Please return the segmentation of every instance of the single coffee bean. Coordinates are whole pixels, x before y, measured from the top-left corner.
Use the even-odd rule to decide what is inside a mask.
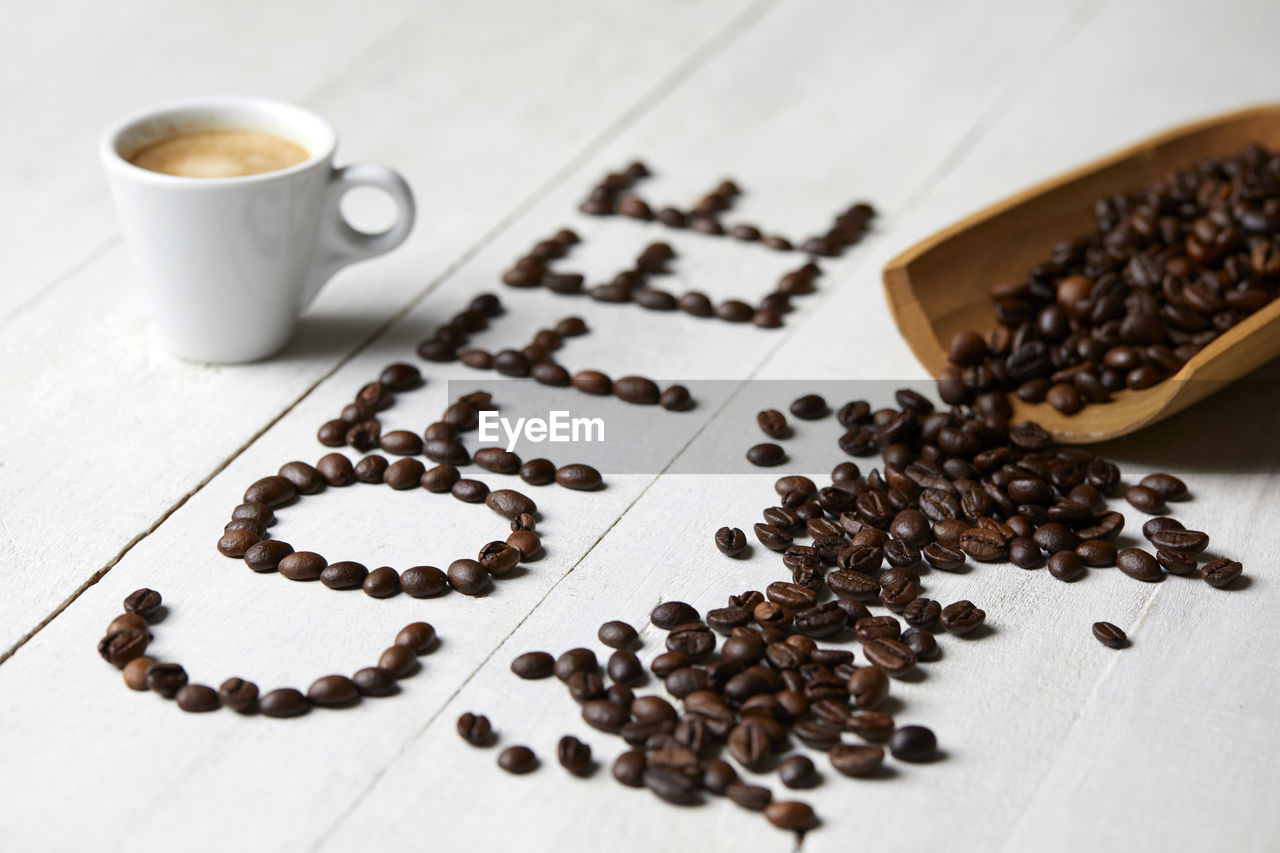
[[[283,541],[271,539],[258,542],[253,545],[246,551],[243,559],[248,567],[255,572],[266,572],[275,571],[282,560],[294,552],[292,546]]]
[[[617,379],[613,383],[612,390],[614,395],[628,403],[649,405],[658,403],[660,395],[660,389],[653,381],[643,377],[635,376],[628,376]],[[671,308],[675,307],[673,301]]]
[[[917,628],[931,630],[937,625],[941,615],[941,606],[938,602],[925,598],[919,597],[907,604],[903,611],[903,619],[910,625]]]
[[[1173,518],[1162,516],[1157,516],[1146,521],[1143,525],[1142,530],[1143,536],[1149,540],[1157,532],[1163,530],[1184,530],[1185,528],[1182,523]]]
[[[522,561],[528,562],[536,560],[542,555],[543,551],[539,537],[529,526],[523,526],[513,531],[505,541],[520,552]],[[522,519],[532,519],[531,514],[523,513],[517,518]],[[513,519],[512,523],[513,527],[517,520]]]
[[[936,735],[926,727],[918,725],[909,725],[898,728],[890,738],[890,750],[893,756],[901,761],[914,762],[923,762],[931,760],[936,756],[937,746]]]
[[[537,769],[539,762],[534,752],[526,746],[520,745],[514,745],[503,750],[498,757],[498,764],[501,769],[513,774],[526,774]]]
[[[382,435],[379,440],[379,448],[388,453],[401,456],[412,456],[421,452],[423,445],[423,439],[415,433],[405,430],[395,430]]]
[[[1098,539],[1092,539],[1081,542],[1075,550],[1085,566],[1096,567],[1114,566],[1117,550],[1113,543]]]
[[[781,446],[771,443],[762,443],[754,446],[747,451],[747,459],[751,464],[761,467],[770,467],[780,465],[787,461],[786,453]]]
[[[1185,575],[1195,573],[1198,567],[1195,557],[1182,552],[1161,549],[1156,552],[1156,559],[1160,566],[1172,574]]]
[[[423,598],[436,596],[442,594],[448,590],[448,582],[446,574],[436,567],[430,566],[417,566],[406,570],[399,576],[400,588],[407,594],[415,598]]]
[[[187,684],[188,678],[187,674],[181,665],[174,663],[157,663],[148,668],[146,676],[146,681],[148,689],[166,698],[173,698],[181,687]]]
[[[512,661],[510,668],[518,677],[525,679],[539,679],[548,677],[553,674],[555,666],[555,660],[548,652],[534,651],[521,654]]]
[[[144,618],[150,618],[158,613],[162,604],[162,597],[160,593],[152,589],[146,588],[141,588],[130,593],[123,601],[123,609],[129,613],[134,613]]]
[[[875,772],[882,766],[884,758],[884,750],[881,746],[836,744],[828,750],[828,757],[832,767],[842,774],[851,777],[865,776]]]
[[[134,658],[126,663],[122,670],[123,678],[128,688],[137,691],[147,690],[146,677],[146,671],[156,662],[152,659],[144,656]]]
[[[814,420],[822,418],[829,414],[830,410],[824,398],[816,394],[808,394],[800,397],[791,403],[790,408],[791,414],[803,420]]]
[[[628,721],[630,716],[628,709],[620,706],[605,699],[593,699],[583,703],[582,710],[582,717],[585,722],[592,727],[610,734],[617,734]]]
[[[499,489],[488,493],[484,500],[486,506],[510,520],[524,514],[536,514],[537,510],[536,503],[520,492],[509,489]]]
[[[1206,549],[1209,543],[1209,537],[1201,531],[1167,529],[1155,530],[1148,538],[1152,545],[1158,549],[1178,552],[1190,555],[1198,554]]]
[[[488,486],[480,481],[472,479],[459,479],[451,485],[450,492],[455,498],[468,503],[478,503],[486,500],[489,493]]]
[[[556,466],[549,460],[541,458],[526,461],[519,469],[519,477],[531,485],[546,485],[556,480]]]
[[[317,432],[317,439],[322,445],[330,447],[339,447],[346,444],[346,434],[350,426],[347,422],[341,419],[333,419],[323,423]]]
[[[619,782],[629,787],[643,787],[643,774],[646,767],[646,761],[644,751],[639,749],[633,749],[620,754],[612,766],[612,775]]]
[[[440,493],[449,492],[460,477],[460,473],[454,465],[446,464],[439,464],[425,471],[420,478],[419,482],[422,487],[433,493]]]
[[[127,628],[107,634],[99,643],[98,650],[100,655],[109,663],[118,668],[122,668],[133,659],[141,657],[144,653],[149,641],[149,634],[144,630],[133,628]]]
[[[353,465],[347,457],[340,453],[330,453],[320,458],[317,463],[316,468],[329,486],[336,487],[343,487],[355,482],[355,474]]]
[[[915,655],[909,647],[897,640],[884,638],[878,638],[867,641],[863,647],[863,653],[869,662],[890,676],[901,677],[915,668],[917,660]]]
[[[313,704],[326,707],[339,707],[353,703],[359,695],[356,685],[349,677],[341,675],[328,675],[320,678],[313,682],[307,691],[307,697]]]
[[[809,787],[815,782],[816,770],[812,760],[806,756],[800,755],[794,755],[784,760],[779,767],[778,774],[781,782],[787,787],[792,789]]]
[[[1077,579],[1085,573],[1085,563],[1075,551],[1069,550],[1064,550],[1053,554],[1048,561],[1048,569],[1050,574],[1060,581],[1069,582]]]
[[[1157,491],[1147,486],[1141,485],[1135,485],[1127,488],[1124,494],[1125,498],[1132,506],[1141,511],[1153,515],[1160,513],[1165,507],[1165,498]]]
[[[685,385],[675,384],[663,390],[658,402],[661,407],[669,411],[685,411],[691,408],[694,404],[690,391]]]
[[[261,696],[258,702],[259,711],[265,716],[277,718],[286,718],[299,716],[307,713],[311,707],[302,693],[296,689],[287,687],[273,690]]]
[[[1031,538],[1019,536],[1009,542],[1009,556],[1012,563],[1020,568],[1031,569],[1040,566],[1043,562],[1043,555],[1040,547]]]
[[[638,634],[635,628],[624,621],[614,620],[602,624],[598,630],[597,636],[600,641],[611,648],[618,649],[625,649],[630,647],[638,641]]]
[[[723,554],[732,557],[744,556],[748,549],[748,543],[745,535],[740,528],[731,528],[726,526],[718,529],[714,537],[716,546]]]
[[[595,653],[589,649],[583,648],[576,648],[563,653],[556,661],[554,665],[554,673],[559,680],[567,683],[572,675],[579,672],[596,672],[598,668],[598,663]]]
[[[903,633],[901,641],[914,652],[918,660],[930,660],[936,657],[938,653],[938,646],[934,635],[926,629],[912,628]]]
[[[1163,579],[1164,574],[1154,556],[1147,552],[1137,548],[1123,548],[1116,555],[1116,566],[1127,575],[1141,581],[1152,582]]]
[[[945,545],[940,542],[933,542],[920,551],[925,560],[934,567],[946,571],[955,571],[962,567],[965,561],[965,553],[957,548]]]
[[[459,736],[470,745],[480,747],[487,746],[495,740],[490,720],[484,715],[471,712],[463,712],[454,725]]]
[[[428,623],[420,621],[408,624],[398,632],[394,644],[409,647],[416,655],[422,655],[431,649],[435,644],[437,637],[434,627]]]
[[[261,503],[273,508],[277,507],[295,498],[297,494],[296,486],[289,480],[282,476],[275,475],[262,478],[250,485],[244,494],[243,501],[247,503]]]
[[[697,610],[687,603],[679,601],[667,601],[656,606],[650,614],[650,620],[657,627],[664,630],[671,630],[680,626],[698,622],[700,616]]]
[[[1228,587],[1242,575],[1242,566],[1240,562],[1224,558],[1219,558],[1205,564],[1201,569],[1201,577],[1209,585],[1219,589]]]
[[[446,573],[451,587],[464,595],[475,596],[483,595],[492,589],[492,582],[489,574],[478,561],[467,559],[460,559],[452,562],[449,566]]]
[[[363,668],[353,674],[352,680],[361,695],[379,697],[393,695],[398,689],[395,676],[389,671],[380,667],[375,666]]]
[[[941,624],[951,633],[959,636],[966,635],[985,623],[986,613],[967,600],[960,600],[942,608],[940,619]]]
[[[382,483],[384,474],[389,464],[385,457],[376,454],[372,454],[364,457],[355,464],[354,471],[356,480],[363,483]]]
[[[181,710],[192,713],[202,713],[217,710],[221,705],[217,691],[207,685],[193,684],[187,684],[180,688],[175,695],[176,703]]]
[[[681,769],[663,765],[652,765],[645,768],[642,774],[643,784],[661,799],[669,803],[680,805],[691,804],[697,801],[697,791],[698,783]]]
[[[1140,481],[1139,485],[1155,491],[1166,501],[1173,501],[1185,499],[1188,493],[1186,484],[1180,479],[1172,475],[1164,473],[1154,473],[1145,477]]]
[[[379,383],[394,392],[411,390],[421,385],[421,374],[417,367],[404,363],[392,363],[383,370],[379,377]]]
[[[420,667],[413,650],[403,645],[393,645],[384,650],[378,660],[377,666],[389,672],[398,679],[407,677],[413,673]]]
[[[1127,637],[1124,631],[1114,624],[1107,622],[1095,622],[1092,627],[1092,632],[1095,638],[1104,645],[1114,649],[1124,648],[1128,643]]]
[[[802,833],[815,828],[818,824],[818,819],[810,806],[804,803],[796,801],[777,801],[769,804],[764,810],[765,816],[773,826],[782,829]]]
[[[338,590],[357,589],[361,587],[369,573],[367,568],[362,564],[351,561],[341,561],[336,563],[331,563],[322,570],[319,577],[322,584],[331,589]]]
[[[716,641],[714,633],[700,622],[677,626],[671,630],[666,639],[666,647],[668,651],[681,653],[691,660],[696,660],[709,654],[715,649]]]
[[[762,811],[772,800],[772,792],[768,787],[748,784],[743,782],[735,782],[727,786],[725,795],[733,802],[740,807],[750,811]]]
[[[783,552],[793,544],[793,537],[784,530],[774,525],[758,523],[753,526],[753,531],[760,543],[770,550],[778,552]]]
[[[570,490],[587,491],[598,489],[602,484],[601,474],[593,467],[583,464],[564,465],[557,469],[555,476],[556,483]]]
[[[260,541],[261,537],[252,531],[243,529],[234,529],[224,533],[217,543],[217,550],[226,557],[242,558],[249,549]]]
[[[901,627],[897,619],[892,616],[872,616],[858,620],[854,627],[855,638],[864,643],[876,639],[899,639]]]
[[[485,570],[494,576],[501,576],[507,574],[513,570],[520,561],[520,552],[515,548],[500,540],[488,542],[480,551],[477,560]]]
[[[256,709],[258,701],[258,686],[252,682],[237,677],[233,677],[225,680],[219,687],[218,696],[223,705],[238,713],[249,713]]]
[[[557,757],[560,764],[572,774],[581,777],[588,777],[594,770],[591,747],[575,737],[567,735],[560,739],[557,746]]]
[[[772,438],[778,439],[785,438],[790,432],[785,416],[776,410],[768,409],[757,414],[757,423],[762,432]]]

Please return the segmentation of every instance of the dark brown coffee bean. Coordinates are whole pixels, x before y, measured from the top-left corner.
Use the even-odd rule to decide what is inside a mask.
[[[940,616],[940,622],[949,632],[958,636],[967,634],[975,630],[985,622],[986,613],[967,600],[961,600],[943,607]]]
[[[138,630],[143,632],[149,634],[149,627],[147,621],[136,613],[123,613],[115,618],[107,625],[106,635],[108,636],[118,631],[129,629]]]
[[[957,548],[950,547],[939,542],[934,542],[923,548],[921,553],[925,560],[932,566],[941,570],[954,571],[962,567],[965,561],[965,554]]]
[[[1129,644],[1124,631],[1114,624],[1107,622],[1096,622],[1092,627],[1092,632],[1095,638],[1104,645],[1114,649],[1122,648]]]
[[[371,597],[379,599],[392,597],[401,591],[399,573],[393,568],[384,566],[373,570],[367,575],[362,584],[363,591]]]
[[[319,578],[322,584],[331,589],[338,590],[357,589],[361,587],[369,573],[366,567],[359,563],[351,561],[342,561],[330,564],[321,571]]]
[[[557,747],[557,757],[560,764],[572,774],[581,777],[587,777],[593,773],[595,766],[592,760],[592,752],[590,746],[584,743],[575,737],[566,735],[559,740]]]
[[[1098,539],[1092,539],[1081,542],[1075,550],[1085,566],[1094,567],[1114,566],[1117,550],[1113,543]]]
[[[767,524],[757,523],[752,527],[758,541],[768,549],[778,552],[783,552],[793,544],[792,536],[784,530],[776,526]]]
[[[932,633],[927,630],[913,627],[902,634],[901,641],[916,654],[917,659],[926,661],[935,658],[938,652],[937,640]]]
[[[872,616],[858,620],[854,627],[855,637],[861,642],[866,643],[876,639],[899,639],[901,627],[897,619],[891,616]]]
[[[340,707],[354,703],[360,695],[355,684],[349,677],[341,675],[330,675],[319,678],[307,689],[307,697],[313,704],[325,707]]]
[[[571,382],[573,387],[585,393],[596,395],[609,395],[612,391],[612,382],[608,376],[601,372],[592,370],[585,370],[572,375]]]
[[[612,389],[614,395],[628,403],[649,405],[657,403],[661,393],[657,384],[647,378],[636,376],[625,376],[614,381]]]
[[[777,801],[769,804],[764,810],[765,816],[773,826],[780,829],[802,833],[815,828],[818,824],[817,817],[809,805],[799,801]]]
[[[507,538],[506,542],[520,552],[522,561],[529,562],[539,559],[543,552],[540,538],[529,527],[523,527],[512,532]],[[517,518],[532,517],[525,513]],[[517,522],[513,519],[512,524]]]
[[[389,464],[385,457],[374,454],[364,457],[355,464],[354,471],[356,480],[363,483],[382,483],[384,474]]]
[[[278,688],[265,694],[259,699],[258,706],[260,711],[264,716],[280,718],[296,717],[307,713],[311,707],[302,693],[294,688]]]
[[[492,582],[489,574],[478,561],[469,559],[460,559],[452,562],[448,568],[446,574],[451,587],[462,594],[472,596],[479,596],[488,593],[492,588]]]
[[[602,484],[601,474],[593,467],[583,464],[569,464],[556,469],[555,481],[563,487],[579,491],[590,491],[600,488]]]
[[[614,778],[619,782],[629,787],[643,787],[643,778],[646,762],[643,750],[633,749],[620,754],[613,764],[611,772]]]
[[[824,398],[816,394],[806,394],[793,401],[789,407],[792,415],[803,420],[817,420],[830,414],[830,410]]]
[[[293,547],[285,542],[278,540],[264,540],[256,543],[246,550],[244,560],[247,566],[255,572],[266,572],[275,571],[282,559],[293,553]]]
[[[884,758],[884,750],[881,746],[836,744],[828,750],[828,757],[833,768],[843,775],[855,777],[868,775],[875,772],[882,766]]]
[[[1242,575],[1242,566],[1240,562],[1224,558],[1220,558],[1205,564],[1201,569],[1201,578],[1211,586],[1221,589],[1230,586]]]
[[[1202,532],[1198,531],[1170,529],[1155,530],[1148,538],[1152,545],[1158,549],[1183,553],[1189,555],[1201,553],[1209,545],[1209,537]]]
[[[605,699],[595,699],[584,702],[582,708],[582,717],[585,722],[592,727],[610,734],[617,734],[629,720],[630,716],[628,709],[624,708]]]
[[[1085,573],[1085,564],[1079,555],[1070,550],[1064,550],[1053,554],[1048,560],[1048,569],[1051,575],[1061,581],[1069,582],[1077,579]]]
[[[526,513],[532,515],[537,513],[536,504],[529,498],[518,491],[507,489],[499,489],[488,493],[484,500],[486,506],[510,520]]]
[[[933,732],[924,726],[910,725],[896,729],[890,741],[890,750],[893,756],[899,760],[910,762],[923,762],[932,760],[937,755],[937,740]]]
[[[378,660],[377,666],[389,672],[398,679],[407,677],[417,671],[419,665],[413,650],[406,646],[397,644],[389,647],[383,651]]]
[[[1165,501],[1172,501],[1181,500],[1187,497],[1188,492],[1186,484],[1180,479],[1172,475],[1164,473],[1154,473],[1145,477],[1140,481],[1139,485],[1157,492]]]
[[[722,301],[715,309],[716,316],[725,321],[733,323],[744,323],[749,321],[755,313],[753,308],[748,304],[742,301],[734,299]]]
[[[533,751],[524,745],[513,745],[503,750],[498,756],[498,766],[507,772],[518,775],[526,774],[536,770],[539,765],[539,761]]]
[[[1116,558],[1116,566],[1127,575],[1141,581],[1152,582],[1163,579],[1164,574],[1156,560],[1150,553],[1137,548],[1125,548],[1118,552]]]
[[[629,648],[637,642],[638,636],[636,629],[626,622],[615,620],[601,624],[597,634],[598,639],[607,646],[616,649],[624,649]]]
[[[145,630],[134,628],[125,628],[108,634],[102,638],[98,645],[98,650],[101,657],[109,663],[118,668],[123,668],[128,662],[143,655],[149,642],[149,636]]]
[[[427,652],[435,645],[437,637],[436,631],[431,624],[419,621],[407,625],[398,632],[395,641],[396,645],[406,646],[416,654],[421,655]]]
[[[123,608],[126,612],[136,614],[146,619],[156,615],[162,606],[162,597],[160,593],[150,588],[140,588],[130,593],[123,601]]]
[[[694,403],[690,391],[685,385],[673,384],[664,390],[659,398],[659,405],[669,411],[685,411],[693,407]]]
[[[238,713],[249,713],[256,709],[258,700],[258,686],[252,682],[236,677],[232,677],[224,681],[219,687],[218,696],[221,704]]]
[[[762,432],[772,438],[779,439],[784,438],[790,434],[790,430],[787,424],[785,416],[780,411],[769,409],[758,412],[757,423]]]
[[[242,558],[249,549],[260,541],[261,537],[252,531],[243,529],[233,529],[225,532],[219,539],[217,543],[217,550],[225,556],[236,558]]]
[[[867,641],[863,647],[863,652],[869,662],[889,675],[896,677],[903,676],[916,667],[916,657],[909,647],[897,640],[880,638]]]
[[[261,503],[273,508],[277,507],[295,498],[297,494],[296,486],[289,480],[282,476],[276,475],[260,479],[247,488],[242,499],[246,503]]]
[[[771,443],[761,443],[750,448],[747,453],[747,459],[751,464],[761,467],[770,467],[782,464],[788,460],[786,454],[781,446]]]
[[[941,606],[938,602],[925,598],[918,597],[909,603],[903,610],[903,618],[909,625],[918,628],[931,630],[937,625],[941,615]]]
[[[965,531],[960,538],[960,548],[966,554],[976,560],[987,562],[1003,561],[1008,553],[1006,541],[997,531],[986,528],[976,527]]]
[[[685,655],[689,660],[697,660],[711,653],[715,649],[716,641],[714,633],[705,626],[699,623],[675,626],[666,638],[666,646],[667,650]]]
[[[174,663],[157,663],[149,667],[146,674],[146,683],[149,690],[166,698],[173,698],[181,687],[187,684],[188,680],[187,674],[181,665]]]
[[[346,444],[346,435],[350,425],[342,419],[333,419],[322,424],[317,433],[317,439],[322,445],[330,447],[339,447]]]
[[[486,500],[489,494],[488,486],[483,482],[472,479],[459,479],[453,483],[450,489],[450,493],[459,500],[469,503],[479,503]]]
[[[1192,556],[1178,551],[1162,550],[1156,550],[1156,559],[1160,566],[1171,574],[1186,575],[1196,572],[1198,567],[1196,559]]]
[[[1162,511],[1165,506],[1165,499],[1161,494],[1148,486],[1140,485],[1128,487],[1124,494],[1126,500],[1137,509],[1143,512],[1154,515]]]
[[[548,677],[554,673],[555,660],[549,653],[538,651],[524,653],[518,656],[511,662],[510,669],[519,677],[525,679],[539,679]]]
[[[574,648],[560,655],[556,660],[554,667],[554,673],[560,681],[567,683],[572,675],[578,672],[596,672],[599,668],[595,653],[589,649],[583,648]]]
[[[743,556],[748,550],[748,545],[745,535],[741,529],[726,527],[719,528],[714,537],[716,547],[724,554],[731,557]]]

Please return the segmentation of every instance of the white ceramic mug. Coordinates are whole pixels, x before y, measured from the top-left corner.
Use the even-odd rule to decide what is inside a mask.
[[[333,273],[345,265],[388,252],[406,240],[416,214],[411,191],[401,175],[384,166],[363,163],[334,169],[332,161],[338,139],[331,125],[313,113],[290,104],[256,98],[222,97],[191,100],[156,107],[123,120],[104,135],[99,149],[123,231],[155,325],[167,350],[193,361],[227,363],[252,361],[274,354],[290,340],[299,315]],[[184,177],[148,171],[126,159],[150,143],[178,133],[222,129],[264,131],[296,142],[310,155],[305,161],[284,169],[239,177]],[[388,193],[399,209],[396,223],[380,234],[368,234],[353,229],[339,211],[342,194],[356,186],[373,186]]]

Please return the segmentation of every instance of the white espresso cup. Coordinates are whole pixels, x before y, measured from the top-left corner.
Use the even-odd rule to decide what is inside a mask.
[[[179,357],[201,362],[232,363],[263,359],[288,344],[300,314],[334,272],[348,264],[380,255],[399,246],[409,234],[416,214],[412,194],[403,177],[384,165],[362,164],[333,168],[337,138],[332,126],[312,112],[286,103],[247,97],[217,97],[189,100],[153,108],[124,119],[103,136],[99,150],[137,277],[163,345]],[[282,137],[302,147],[308,158],[287,168],[236,177],[186,177],[151,171],[129,162],[131,157],[149,145],[176,135],[213,130],[259,131]],[[375,186],[390,195],[399,210],[395,223],[383,233],[367,234],[348,225],[339,208],[344,193],[356,186]]]

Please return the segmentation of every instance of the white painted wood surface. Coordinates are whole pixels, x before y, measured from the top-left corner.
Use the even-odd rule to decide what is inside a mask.
[[[746,528],[771,499],[774,475],[747,471],[740,452],[755,439],[756,378],[920,380],[921,373],[893,329],[878,288],[883,261],[930,230],[1021,186],[1183,119],[1275,97],[1280,61],[1272,43],[1280,9],[1261,3],[904,4],[836,4],[817,0],[644,4],[379,4],[376,10],[281,2],[259,26],[243,25],[252,3],[180,9],[134,0],[103,9],[23,11],[23,26],[0,31],[5,112],[33,130],[1,136],[5,289],[0,304],[0,523],[0,647],[11,648],[48,619],[0,668],[0,849],[258,850],[469,849],[790,849],[792,840],[726,802],[680,810],[607,779],[574,780],[553,764],[556,738],[576,732],[608,763],[621,742],[588,729],[559,684],[517,681],[506,668],[519,651],[591,645],[603,619],[640,623],[658,600],[683,597],[703,610],[778,576],[773,554],[731,563],[710,548],[710,532],[725,522]],[[1150,587],[1105,570],[1069,586],[1001,565],[926,577],[931,598],[970,598],[987,610],[994,632],[975,642],[942,637],[944,655],[919,682],[897,685],[900,721],[924,721],[938,731],[948,758],[877,781],[843,780],[824,766],[825,784],[804,794],[826,820],[804,849],[979,850],[1276,850],[1280,823],[1269,803],[1280,786],[1276,597],[1266,544],[1280,481],[1272,418],[1279,397],[1276,367],[1145,433],[1107,448],[1132,478],[1159,468],[1187,476],[1196,499],[1178,510],[1248,567],[1248,588],[1224,593],[1178,577]],[[477,340],[486,347],[577,310],[595,331],[564,349],[567,365],[682,379],[721,379],[689,414],[605,409],[683,432],[660,468],[613,478],[597,495],[538,488],[548,555],[483,599],[376,600],[252,573],[211,547],[246,484],[290,459],[321,456],[313,430],[378,371],[483,288],[537,238],[567,223],[587,237],[578,259],[599,278],[660,235],[679,251],[678,282],[724,296],[763,289],[794,260],[709,238],[576,215],[576,202],[600,174],[639,156],[659,172],[645,193],[684,202],[728,174],[749,190],[734,216],[801,235],[853,198],[871,198],[884,214],[870,240],[837,262],[781,330],[770,332],[502,289],[511,315]],[[222,88],[298,99],[331,117],[343,133],[343,158],[385,161],[405,171],[422,202],[422,226],[401,252],[346,273],[321,296],[296,344],[279,360],[245,369],[182,366],[154,350],[128,284],[129,270],[89,155],[96,130],[121,110],[165,97]],[[171,608],[151,648],[207,683],[238,673],[269,688],[369,665],[406,621],[429,619],[444,641],[399,696],[292,721],[185,715],[153,695],[128,692],[93,649],[124,593],[145,584],[162,590]],[[275,533],[299,546],[376,565],[441,564],[498,535],[497,516],[441,496],[354,485],[283,508]],[[505,740],[532,744],[546,765],[532,777],[509,777],[452,732],[462,710],[489,713]],[[431,364],[426,389],[398,400],[384,422],[419,430],[445,402],[447,378],[486,388],[493,376]],[[790,448],[795,471],[826,472],[837,459],[833,424],[807,426]],[[1103,617],[1129,630],[1134,647],[1117,655],[1093,641],[1088,625]],[[570,392],[548,392],[548,402],[580,404]]]

